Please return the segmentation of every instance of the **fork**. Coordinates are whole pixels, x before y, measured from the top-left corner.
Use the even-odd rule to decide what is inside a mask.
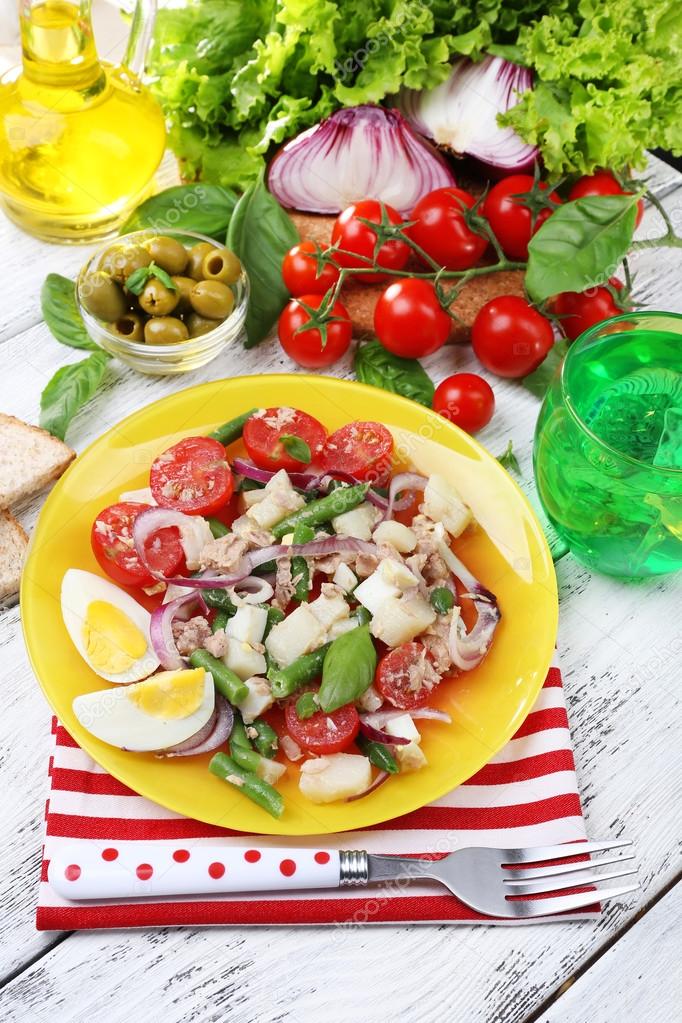
[[[627,862],[635,858],[632,853],[568,863],[551,863],[632,846],[630,841],[616,840],[506,849],[482,847],[463,848],[436,860],[371,854],[364,851],[339,851],[309,848],[238,848],[199,844],[187,848],[161,849],[153,842],[120,846],[80,842],[63,846],[50,861],[47,878],[55,892],[72,901],[81,900],[330,888],[427,879],[442,883],[465,904],[484,915],[515,919],[528,919],[570,911],[638,890],[638,882],[604,889],[598,886],[605,881],[633,876],[638,870]],[[578,887],[580,891],[562,895],[551,894]],[[605,873],[598,872],[604,866],[617,867]]]

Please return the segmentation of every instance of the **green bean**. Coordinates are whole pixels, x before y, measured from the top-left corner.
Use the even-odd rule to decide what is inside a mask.
[[[277,561],[272,560],[255,567],[252,572],[253,575],[269,575],[277,572]]]
[[[256,749],[264,758],[273,759],[276,755],[279,745],[279,741],[278,736],[274,729],[266,722],[261,719],[256,719],[251,726],[258,733],[253,742]]]
[[[232,742],[230,744],[230,754],[233,759],[238,765],[246,770],[258,775],[258,771],[262,758],[255,750],[242,747]]]
[[[229,527],[219,520],[210,516],[207,520],[212,535],[216,540],[231,533]]]
[[[269,606],[267,609],[267,619],[263,637],[263,641],[267,638],[273,627],[285,619],[285,615],[283,611],[277,607]]]
[[[307,602],[309,598],[309,591],[310,575],[308,563],[305,557],[301,556],[291,558],[291,574],[294,585],[294,598],[300,602]],[[309,543],[314,539],[315,533],[311,527],[303,523],[299,523],[293,531],[293,544],[299,545]]]
[[[247,734],[241,715],[237,712],[234,716],[233,726],[230,735],[230,743],[231,747],[239,747],[248,750],[252,750],[252,744]]]
[[[351,613],[350,617],[356,618],[360,624],[360,626],[367,624],[372,620],[372,616],[368,609],[362,605],[358,605],[356,609]]]
[[[266,487],[264,483],[244,477],[241,481],[239,488],[239,492],[246,492],[256,490],[262,490]]]
[[[248,411],[221,425],[212,432],[208,434],[209,437],[218,441],[225,446],[231,444],[242,436],[244,426],[247,421],[258,409],[254,407]]]
[[[228,782],[237,788],[246,796],[276,818],[281,817],[284,810],[284,800],[280,793],[272,786],[235,762],[235,760],[224,753],[216,753],[209,763],[209,770],[216,776]]]
[[[247,687],[237,675],[216,658],[204,649],[197,649],[189,656],[190,663],[194,668],[202,667],[207,671],[211,672],[216,689],[232,704],[238,704],[247,698],[249,691]]]
[[[299,719],[304,720],[311,717],[318,712],[320,708],[316,698],[316,694],[311,691],[306,691],[297,699],[296,706],[296,713]]]
[[[313,680],[321,674],[325,656],[331,645],[327,643],[310,653],[303,655],[286,667],[267,670],[268,679],[271,683],[272,692],[276,699],[281,699],[289,696],[293,693],[302,685]]]
[[[275,525],[272,530],[275,539],[279,540],[288,533],[293,531],[301,523],[311,526],[319,525],[358,506],[364,499],[369,488],[369,484],[359,484],[337,489],[332,493],[309,504],[288,516]]]
[[[209,606],[226,613],[229,618],[236,614],[237,608],[232,602],[228,594],[227,590],[219,588],[211,588],[203,591],[203,596],[206,602]]]
[[[372,764],[381,770],[393,774],[398,773],[399,769],[397,761],[390,748],[385,744],[369,740],[360,735],[356,737],[356,744],[363,754],[366,755]]]
[[[443,586],[434,588],[430,595],[430,602],[434,610],[439,614],[447,614],[454,605],[454,596],[450,589]]]
[[[225,610],[219,610],[215,616],[211,626],[212,631],[214,634],[221,629],[225,629],[230,617]]]

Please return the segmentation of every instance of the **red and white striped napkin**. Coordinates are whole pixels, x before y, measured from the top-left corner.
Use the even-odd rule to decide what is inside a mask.
[[[36,924],[39,930],[234,924],[328,924],[345,925],[385,922],[510,923],[481,916],[431,881],[367,888],[284,893],[173,898],[142,898],[131,901],[69,902],[56,895],[46,880],[49,860],[65,842],[97,843],[102,849],[117,848],[129,854],[135,842],[154,840],[160,861],[167,862],[176,851],[207,843],[242,848],[284,845],[303,848],[365,849],[377,853],[438,856],[465,846],[479,845],[495,847],[533,846],[585,840],[586,836],[575,770],[560,670],[553,665],[531,713],[509,744],[469,781],[432,804],[401,817],[361,831],[313,838],[258,837],[190,820],[142,798],[102,770],[55,721],[56,748],[49,767],[51,787],[46,807],[46,831]],[[596,916],[597,908],[568,915],[571,920]]]

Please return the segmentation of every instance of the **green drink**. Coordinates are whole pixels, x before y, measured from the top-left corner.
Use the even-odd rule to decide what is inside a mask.
[[[649,576],[682,569],[682,315],[646,312],[612,318],[584,333],[571,347],[560,372],[553,381],[540,412],[535,436],[534,465],[537,490],[547,515],[574,555],[588,567],[621,577]]]

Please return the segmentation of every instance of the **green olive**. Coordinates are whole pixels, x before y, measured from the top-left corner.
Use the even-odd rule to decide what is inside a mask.
[[[152,277],[147,282],[138,299],[140,307],[146,312],[153,316],[168,316],[177,306],[180,299],[180,293],[165,286],[159,279]]]
[[[216,250],[216,247],[207,242],[197,242],[189,251],[189,258],[186,273],[196,281],[203,279],[203,272],[202,267],[204,259],[208,254]]]
[[[140,342],[144,342],[144,331],[142,319],[138,314],[134,313],[126,312],[109,325],[112,332],[129,341]]]
[[[155,263],[170,274],[181,274],[187,265],[189,257],[188,251],[180,242],[170,236],[158,236],[151,239],[145,246]]]
[[[179,298],[179,308],[186,310],[191,309],[189,295],[196,282],[194,279],[186,276],[176,275],[171,278],[176,287]]]
[[[204,317],[193,311],[187,318],[187,326],[189,330],[190,337],[194,338],[205,334],[215,329],[222,321]]]
[[[242,271],[241,263],[234,253],[224,247],[208,253],[202,261],[202,272],[205,279],[219,281],[225,284],[232,284],[238,279]]]
[[[228,286],[218,281],[204,280],[196,283],[190,293],[190,301],[193,309],[202,316],[213,319],[225,319],[232,311],[234,304],[234,295]]]
[[[136,270],[152,263],[152,256],[146,249],[138,245],[116,244],[106,251],[100,262],[100,268],[108,273],[121,284],[125,284],[126,279]]]
[[[188,340],[189,334],[187,327],[180,319],[173,317],[153,317],[144,325],[144,339],[147,344],[156,345],[161,345],[179,343]]]
[[[79,292],[80,300],[87,311],[98,318],[109,322],[115,320],[126,312],[127,304],[122,289],[116,281],[107,273],[103,271],[96,271],[87,276],[80,285]]]

